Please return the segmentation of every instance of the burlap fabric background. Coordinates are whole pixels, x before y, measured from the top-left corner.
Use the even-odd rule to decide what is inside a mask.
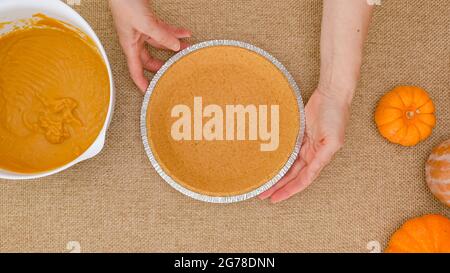
[[[255,199],[238,204],[216,205],[195,201],[176,192],[159,177],[150,165],[143,149],[139,129],[139,117],[142,97],[129,79],[125,60],[118,43],[106,1],[81,0],[81,5],[75,7],[90,23],[103,42],[111,61],[117,89],[116,111],[109,132],[107,145],[101,155],[53,177],[27,182],[0,181],[0,251],[41,251],[64,252],[68,241],[78,241],[83,252],[152,251],[156,252],[203,251],[347,252],[368,252],[366,246],[369,241],[378,240],[384,248],[391,233],[406,219],[429,213],[438,213],[450,216],[450,210],[434,199],[427,189],[424,178],[424,163],[433,146],[450,137],[450,55],[450,3],[446,0],[433,1],[421,0],[396,1],[386,0],[376,9],[367,44],[361,80],[353,104],[351,122],[347,132],[346,145],[310,188],[288,201],[275,205]],[[161,18],[171,23],[188,27],[194,32],[193,42],[215,39],[234,39],[246,41],[269,51],[289,69],[297,81],[306,101],[314,90],[319,74],[319,41],[322,1],[274,1],[158,0],[152,5]],[[378,134],[373,121],[374,108],[381,95],[400,83],[418,85],[429,91],[436,104],[438,122],[431,138],[413,148],[406,148],[388,143]],[[160,57],[167,58],[170,54],[155,52]]]

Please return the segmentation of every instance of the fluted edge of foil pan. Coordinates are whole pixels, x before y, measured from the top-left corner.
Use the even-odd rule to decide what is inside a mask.
[[[284,66],[273,56],[264,50],[250,44],[244,42],[233,40],[210,40],[193,45],[179,52],[169,59],[154,76],[146,92],[141,110],[141,116],[140,123],[141,135],[145,151],[153,167],[160,176],[172,187],[183,194],[197,200],[212,203],[231,203],[243,201],[257,196],[270,188],[278,182],[288,171],[295,161],[299,153],[304,135],[305,125],[305,121],[304,106],[300,90],[293,77]],[[170,67],[181,58],[197,50],[204,48],[214,46],[234,46],[246,49],[254,52],[264,57],[277,67],[281,71],[288,81],[296,96],[300,119],[300,130],[297,136],[296,142],[294,150],[281,170],[271,179],[253,191],[244,194],[233,196],[210,196],[198,193],[188,189],[183,186],[176,181],[162,169],[161,165],[157,161],[149,144],[147,132],[147,109],[154,89],[159,80]]]

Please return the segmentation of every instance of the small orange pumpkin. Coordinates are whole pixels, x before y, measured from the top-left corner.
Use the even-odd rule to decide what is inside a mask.
[[[404,223],[392,236],[385,252],[390,253],[450,253],[450,220],[444,216],[438,215],[427,215],[417,218],[411,219]]]
[[[375,112],[375,120],[380,134],[390,141],[405,146],[413,146],[429,137],[431,134],[436,122],[434,112],[435,108],[433,102],[428,95],[426,91],[418,87],[410,86],[399,86],[390,91],[381,98]]]
[[[447,140],[435,148],[433,150],[426,164],[426,179],[428,186],[433,194],[443,203],[450,207],[450,140]]]

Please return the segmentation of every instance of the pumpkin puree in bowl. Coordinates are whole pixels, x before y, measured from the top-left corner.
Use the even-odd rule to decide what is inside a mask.
[[[253,191],[266,183],[280,172],[294,150],[300,129],[300,112],[296,95],[287,78],[274,64],[264,57],[250,50],[235,46],[212,46],[193,51],[175,62],[160,76],[152,92],[148,106],[146,124],[149,144],[156,160],[167,175],[184,187],[194,192],[209,196],[235,196]],[[225,122],[229,105],[253,106],[267,106],[269,110],[272,106],[277,105],[279,110],[279,144],[262,152],[261,144],[269,141],[253,140],[249,139],[249,114],[246,115],[247,125],[244,138],[238,139],[236,132],[240,129],[235,126],[234,136],[228,139]],[[195,131],[208,131],[207,127],[212,115],[202,118],[204,128],[199,128],[198,118],[194,117],[200,106],[200,97],[203,109],[207,109],[208,105],[213,105],[223,119],[219,118],[223,128],[218,129],[221,140],[205,140],[205,136],[195,135]],[[184,109],[191,109],[193,113],[190,120],[193,122],[185,135],[188,140],[173,139],[172,131],[178,119],[173,117],[173,110],[175,105],[183,105]],[[258,129],[266,123],[271,127],[270,109],[268,120],[259,120]],[[263,116],[259,110],[258,119]]]
[[[42,15],[36,15],[24,26],[18,27],[0,36],[0,169],[18,173],[37,173],[51,170],[64,166],[77,158],[91,146],[98,136],[104,125],[108,111],[110,96],[110,88],[108,71],[100,53],[92,40],[82,32],[66,24]]]

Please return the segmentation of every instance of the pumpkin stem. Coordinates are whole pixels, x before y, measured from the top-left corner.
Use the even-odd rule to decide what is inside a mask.
[[[411,120],[412,119],[413,119],[415,114],[414,111],[407,111],[406,114],[407,119]]]

